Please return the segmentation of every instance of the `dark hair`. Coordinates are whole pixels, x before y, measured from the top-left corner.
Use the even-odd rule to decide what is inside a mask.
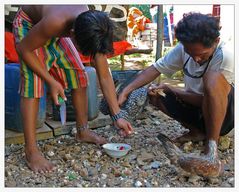
[[[74,25],[75,36],[76,42],[82,54],[88,56],[94,57],[96,53],[100,53],[105,54],[114,52],[113,51],[113,23],[110,19],[106,13],[99,11],[94,10],[90,10],[80,14],[76,19]]]
[[[206,47],[212,47],[213,44],[217,37],[219,37],[220,33],[219,19],[216,18],[210,15],[200,14],[202,13],[197,13],[189,12],[191,13],[184,14],[182,19],[180,20],[175,28],[175,35],[178,40],[179,41],[183,43],[201,43]]]

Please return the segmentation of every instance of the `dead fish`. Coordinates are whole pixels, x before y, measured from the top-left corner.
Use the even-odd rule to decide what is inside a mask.
[[[133,91],[129,94],[128,98],[125,102],[121,107],[121,110],[123,118],[131,122],[136,119],[138,115],[142,112],[147,103],[148,99],[147,92],[148,94],[148,90],[146,87],[142,87]],[[100,103],[99,108],[100,111],[105,115],[109,115],[110,113],[109,107],[107,102],[105,98],[103,98]],[[125,84],[119,84],[116,88],[116,89],[117,94],[118,96],[125,86]]]
[[[173,141],[163,134],[160,133],[157,137],[162,144],[166,151],[168,156],[172,163],[176,163],[177,164],[184,170],[191,173],[192,174],[198,175],[206,177],[216,177],[220,175],[223,171],[223,164],[219,159],[217,151],[217,143],[213,140],[209,140],[209,153],[206,155],[202,155],[188,154],[183,153],[174,143]]]

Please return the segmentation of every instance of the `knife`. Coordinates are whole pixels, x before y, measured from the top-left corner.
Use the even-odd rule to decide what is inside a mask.
[[[58,99],[58,101],[60,105],[60,114],[61,124],[64,125],[65,125],[66,121],[66,106],[65,102],[62,97],[59,96]]]

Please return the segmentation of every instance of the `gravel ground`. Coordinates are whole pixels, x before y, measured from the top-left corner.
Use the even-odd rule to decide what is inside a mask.
[[[188,174],[176,165],[171,164],[169,160],[166,156],[163,148],[156,138],[158,132],[166,134],[170,138],[176,137],[187,131],[180,124],[167,116],[156,110],[151,106],[147,106],[144,112],[147,118],[134,121],[135,132],[131,137],[123,138],[117,134],[117,130],[108,125],[94,130],[99,134],[108,138],[109,142],[121,142],[130,144],[132,148],[126,156],[116,159],[108,156],[101,147],[92,144],[76,143],[74,140],[73,134],[60,136],[54,139],[39,141],[38,143],[44,155],[56,165],[56,169],[54,172],[45,174],[35,174],[26,166],[23,145],[11,145],[5,146],[5,187],[148,187],[146,188],[155,187],[234,187],[234,138],[227,136],[221,137],[219,143],[219,157],[225,163],[224,172],[222,176],[215,178],[205,178],[198,176]],[[203,142],[186,142],[179,147],[186,153],[201,153],[203,149]],[[72,133],[76,129],[72,128]]]

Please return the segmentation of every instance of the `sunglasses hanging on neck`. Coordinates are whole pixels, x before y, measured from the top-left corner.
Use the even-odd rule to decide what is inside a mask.
[[[203,77],[203,76],[207,70],[207,69],[212,58],[212,56],[209,57],[211,58],[209,58],[205,68],[203,72],[201,73],[203,74],[198,75],[194,75],[190,74],[187,68],[186,69],[186,65],[191,57],[189,55],[189,57],[185,63],[184,62],[183,70],[184,74],[192,78],[199,78]]]

